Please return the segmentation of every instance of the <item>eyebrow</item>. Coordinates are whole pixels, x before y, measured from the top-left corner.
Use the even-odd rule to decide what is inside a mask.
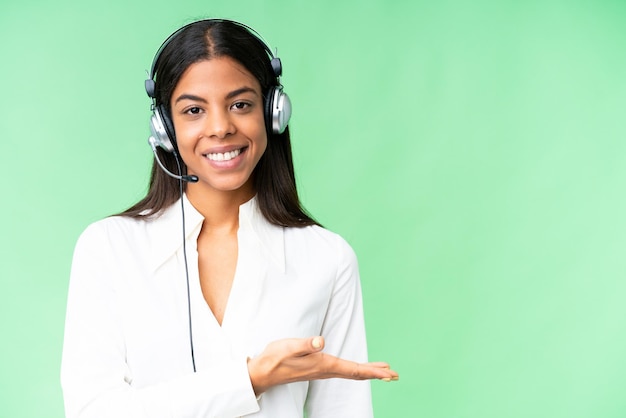
[[[205,99],[199,96],[194,95],[190,94],[182,94],[176,99],[175,103],[177,103],[183,100],[187,100],[198,101],[203,103],[207,103]]]
[[[244,87],[237,89],[230,92],[226,95],[226,99],[231,99],[241,94],[246,93],[252,93],[258,96],[257,91],[250,87]],[[197,101],[203,103],[208,103],[205,99],[199,96],[191,94],[183,94],[176,98],[175,104],[183,100],[188,100]]]
[[[258,96],[258,95],[257,91],[250,87],[246,86],[235,90],[227,94],[226,98],[229,99],[233,98],[241,94],[250,92]]]

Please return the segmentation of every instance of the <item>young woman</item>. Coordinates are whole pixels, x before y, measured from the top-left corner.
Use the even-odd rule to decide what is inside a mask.
[[[289,100],[280,85],[281,64],[256,34],[243,24],[211,18],[187,25],[169,37],[157,53],[146,88],[153,101],[151,144],[156,155],[147,196],[124,213],[91,224],[79,238],[75,251],[70,281],[61,376],[67,417],[303,417],[372,417],[369,379],[395,380],[399,376],[385,363],[368,363],[357,262],[353,251],[343,239],[319,226],[301,207],[296,190],[287,123],[290,112]]]

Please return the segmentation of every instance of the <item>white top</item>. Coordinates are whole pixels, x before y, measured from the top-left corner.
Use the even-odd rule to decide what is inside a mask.
[[[184,196],[186,239],[190,286],[194,353],[197,372],[193,372],[190,350],[188,303],[182,240],[182,217],[180,201],[165,210],[161,216],[147,221],[115,216],[96,222],[84,231],[76,245],[70,279],[61,375],[67,417],[158,417],[302,417],[305,410],[309,418],[368,417],[373,416],[369,382],[334,379],[294,383],[273,387],[256,399],[247,370],[247,358],[257,356],[269,342],[279,339],[324,335],[326,342],[324,352],[358,362],[366,362],[367,358],[360,285],[356,257],[350,246],[339,236],[320,227],[284,228],[267,223],[254,198],[240,207],[239,218],[237,267],[221,328],[204,300],[199,283],[197,240],[204,219]]]

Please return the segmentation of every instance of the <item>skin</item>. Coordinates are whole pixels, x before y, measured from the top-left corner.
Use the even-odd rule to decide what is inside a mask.
[[[262,93],[258,80],[238,62],[229,57],[221,57],[192,64],[182,76],[173,92],[170,103],[179,151],[189,173],[198,176],[199,182],[188,184],[187,195],[191,203],[205,218],[198,240],[200,282],[203,294],[217,321],[221,324],[226,308],[234,276],[238,251],[237,235],[239,206],[254,197],[253,176],[254,169],[267,147],[267,136],[264,123]],[[291,382],[330,378],[398,380],[398,374],[385,363],[355,363],[323,353],[324,341],[321,336],[301,339],[288,339],[271,342],[260,355],[248,360],[248,369],[255,393],[260,394],[273,386]],[[211,159],[229,158],[238,153],[235,157],[227,161],[214,161]]]
[[[232,285],[237,260],[238,248],[237,238],[239,206],[254,196],[252,174],[267,145],[267,137],[264,125],[262,92],[258,80],[242,66],[231,58],[224,57],[192,64],[184,73],[172,94],[171,109],[180,154],[190,173],[198,176],[199,182],[188,185],[187,195],[191,203],[205,218],[198,240],[199,270],[203,294],[217,321],[221,324]],[[210,156],[217,158],[222,154],[233,151],[241,153],[229,161],[211,161]]]

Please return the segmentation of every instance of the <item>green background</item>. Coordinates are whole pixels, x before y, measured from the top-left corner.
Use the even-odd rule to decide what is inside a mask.
[[[388,361],[402,376],[397,383],[372,382],[376,417],[476,418],[527,417],[626,417],[626,124],[626,1],[403,1],[381,0],[345,1],[235,1],[163,0],[55,1],[1,0],[0,7],[0,132],[2,136],[0,286],[0,417],[62,417],[59,369],[68,276],[74,242],[88,223],[129,206],[144,194],[152,155],[147,144],[149,104],[142,84],[160,42],[180,25],[200,17],[224,17],[243,21],[258,30],[284,61],[284,86],[295,104],[291,125],[298,182],[304,204],[325,226],[343,235],[354,246],[360,261],[371,359]]]

